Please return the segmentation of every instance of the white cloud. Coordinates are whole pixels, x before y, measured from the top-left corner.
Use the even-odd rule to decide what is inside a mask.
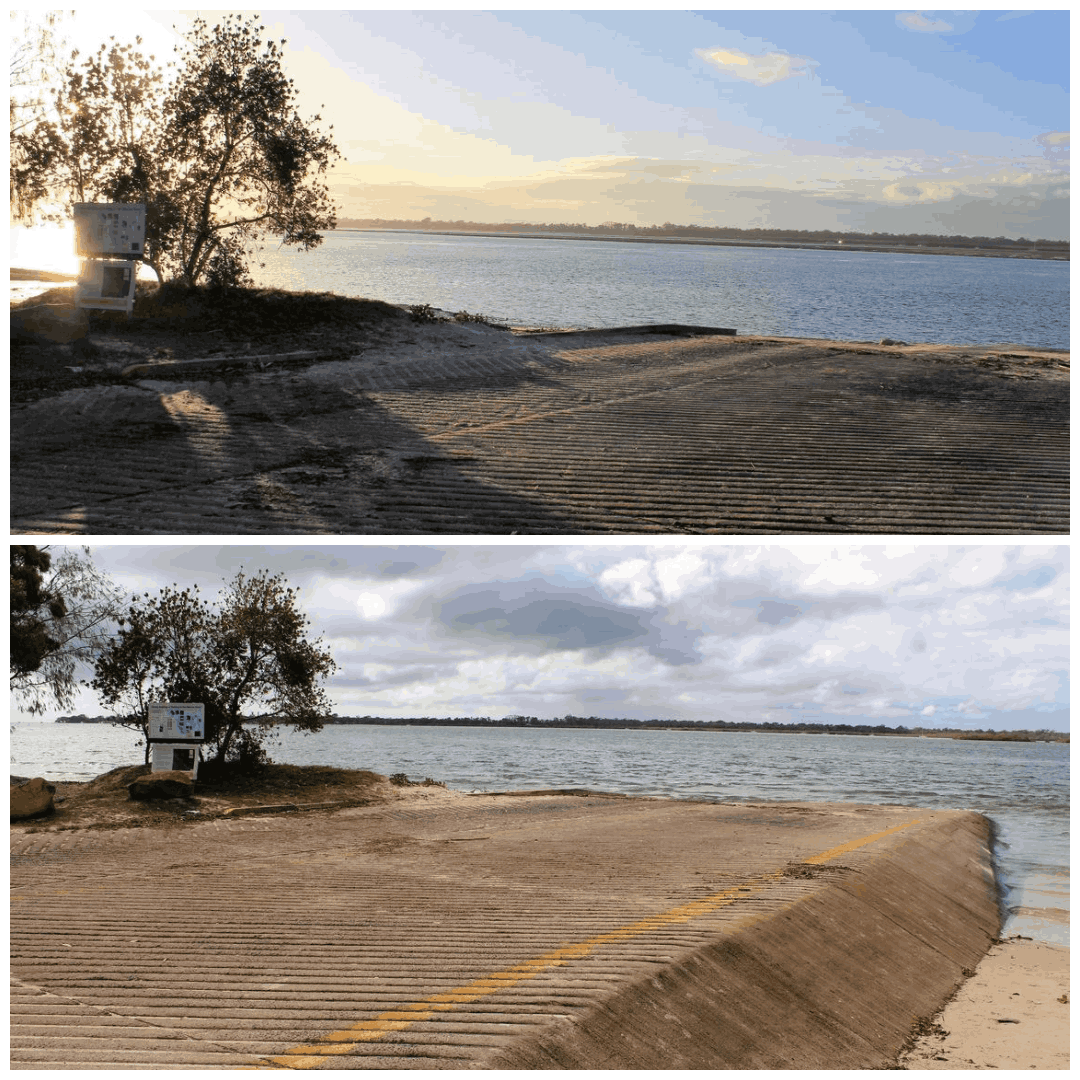
[[[753,55],[734,48],[695,49],[695,54],[725,75],[760,86],[766,86],[789,79],[811,74],[816,62],[808,58],[775,52]]]
[[[651,590],[656,586],[651,563],[649,559],[639,558],[625,560],[606,570],[599,575],[598,582],[608,595],[633,606],[650,607],[657,603],[656,594]]]
[[[1047,147],[1067,147],[1070,143],[1070,132],[1064,131],[1053,131],[1044,133],[1037,136],[1035,141]]]
[[[964,587],[983,585],[994,580],[1004,571],[1006,563],[1006,556],[1003,549],[991,547],[978,547],[965,552],[949,569],[948,579],[951,583]]]
[[[401,578],[376,582],[359,577],[353,581],[327,578],[315,580],[310,591],[310,600],[335,617],[335,627],[339,626],[342,618],[348,620],[350,616],[356,616],[365,622],[374,622],[396,614],[406,599],[425,589],[424,580]]]
[[[804,554],[797,551],[796,556],[813,568],[801,583],[808,589],[823,589],[829,591],[839,589],[871,587],[876,584],[880,576],[878,570],[872,566],[868,555],[833,551],[823,558],[815,557],[811,549]]]
[[[510,547],[469,544],[445,549],[315,545],[310,549],[122,547],[95,546],[94,559],[113,573],[126,572],[141,593],[173,583],[201,586],[209,600],[238,563],[283,573],[301,590],[302,606],[341,667],[328,688],[342,715],[586,715],[736,719],[843,717],[844,721],[979,726],[1007,711],[1051,713],[1060,726],[1067,700],[1069,586],[1067,549],[1061,546],[775,545],[749,546],[644,544]],[[624,630],[612,646],[596,647],[610,628]],[[496,632],[480,631],[490,621],[502,611],[506,617]],[[77,710],[96,714],[99,706],[88,702]]]
[[[655,577],[666,601],[670,603],[689,592],[700,592],[711,583],[711,575],[707,562],[699,553],[692,551],[683,551],[676,555],[658,560],[655,567]]]
[[[897,14],[896,19],[896,24],[903,29],[915,32],[930,33],[951,33],[955,26],[940,19],[930,19],[918,12],[906,12]]]
[[[363,592],[357,596],[356,601],[357,609],[363,618],[370,620],[375,620],[387,612],[387,601],[378,593]]]

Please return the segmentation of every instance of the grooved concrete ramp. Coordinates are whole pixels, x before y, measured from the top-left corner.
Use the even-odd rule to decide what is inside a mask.
[[[917,1018],[931,1016],[987,949],[999,928],[986,820],[977,814],[832,804],[710,804],[588,796],[464,796],[447,793],[431,801],[279,817],[225,818],[170,828],[36,833],[13,828],[12,1067],[24,1069],[687,1068],[881,1068],[891,1062]]]
[[[165,365],[159,378],[65,393],[19,405],[13,411],[12,531],[19,533],[708,533],[1047,533],[1068,532],[1068,355],[1034,349],[922,346],[891,348],[837,342],[719,336],[635,341],[632,335],[565,334],[515,338],[505,334],[481,346],[396,356],[393,363],[364,357],[276,370],[198,370],[198,364]]]

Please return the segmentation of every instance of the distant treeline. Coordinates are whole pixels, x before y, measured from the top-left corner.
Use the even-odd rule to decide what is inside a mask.
[[[505,234],[569,234],[604,237],[678,238],[804,244],[870,244],[876,246],[968,247],[974,249],[1034,249],[1069,253],[1070,241],[1038,239],[974,236],[842,232],[823,230],[747,229],[666,223],[662,225],[644,226],[609,221],[595,227],[580,223],[539,224],[529,223],[483,223],[454,220],[351,219],[343,218],[337,221],[337,228],[368,229],[388,229]]]
[[[467,717],[449,718],[427,717],[418,718],[344,717],[335,716],[324,720],[325,724],[358,724],[400,726],[519,727],[647,730],[743,731],[792,733],[858,735],[864,736],[885,735],[943,737],[1013,741],[1046,741],[1069,742],[1069,734],[1047,730],[998,732],[987,730],[909,728],[905,726],[830,724],[803,722],[690,721],[657,719],[643,720],[620,718],[564,716],[547,719],[533,716],[513,715],[498,719]]]
[[[369,716],[347,717],[336,716],[323,718],[324,725],[442,726],[453,727],[532,727],[554,729],[686,730],[725,731],[745,731],[873,736],[882,735],[1032,742],[1038,741],[1069,742],[1069,734],[1044,729],[1036,731],[1021,730],[1004,732],[989,730],[909,728],[905,726],[830,724],[803,722],[760,722],[696,721],[656,719],[644,720],[621,718],[564,716],[547,719],[533,716],[513,715],[497,719],[478,717],[432,717],[390,718]],[[116,723],[113,717],[79,715],[58,717],[56,723]]]

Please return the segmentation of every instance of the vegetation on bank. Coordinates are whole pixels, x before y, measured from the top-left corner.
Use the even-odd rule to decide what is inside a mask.
[[[345,296],[328,292],[292,291],[278,288],[249,286],[219,287],[204,285],[189,287],[179,282],[156,283],[140,281],[137,285],[132,316],[112,311],[87,311],[91,332],[106,332],[129,339],[148,338],[166,334],[201,343],[207,350],[228,341],[241,340],[252,343],[302,336],[369,335],[397,322],[423,321],[421,316],[380,300]],[[11,304],[12,312],[43,305],[67,307],[74,305],[74,285],[57,287]],[[37,271],[18,271],[33,278]],[[33,356],[40,355],[40,346],[34,347]],[[42,273],[39,280],[53,280]]]
[[[484,223],[425,219],[418,221],[391,219],[343,219],[338,220],[337,227],[344,229],[393,229],[422,231],[491,233],[495,235],[550,234],[649,239],[670,238],[815,245],[836,244],[858,244],[882,247],[967,248],[973,250],[995,250],[1003,253],[1038,252],[1069,255],[1069,240],[1057,240],[975,236],[842,232],[825,230],[747,229],[666,223],[662,225],[644,226],[609,221],[595,227],[580,223],[539,224],[527,223]]]
[[[322,641],[309,639],[309,620],[299,607],[299,591],[289,587],[284,577],[264,570],[248,575],[240,570],[212,603],[203,600],[197,588],[170,587],[132,599],[126,611],[117,616],[118,629],[94,655],[91,685],[105,705],[115,708],[114,722],[140,732],[148,761],[150,737],[148,709],[151,702],[198,702],[204,705],[204,734],[219,767],[235,761],[243,770],[267,763],[264,741],[270,727],[281,720],[303,731],[318,731],[331,704],[321,685],[338,667]]]
[[[1047,729],[1003,731],[980,729],[937,729],[903,726],[806,723],[693,721],[564,716],[547,719],[517,715],[496,719],[477,717],[415,717],[411,718],[343,717],[334,715],[322,719],[322,726],[345,725],[482,727],[534,727],[552,729],[576,729],[750,731],[787,734],[889,735],[895,736],[944,738],[996,741],[1070,743],[1070,734]],[[56,723],[116,723],[115,717],[79,715],[75,716],[59,716]]]

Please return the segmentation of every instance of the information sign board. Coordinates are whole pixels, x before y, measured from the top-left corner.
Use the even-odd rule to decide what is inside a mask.
[[[113,260],[83,260],[77,280],[76,299],[79,307],[123,311],[130,314],[133,309],[136,284],[136,262]]]
[[[154,743],[152,747],[151,764],[151,772],[170,771],[183,771],[192,773],[192,778],[196,780],[199,760],[199,750],[197,745],[193,743]]]
[[[123,256],[133,258],[141,256],[144,252],[146,215],[144,204],[99,203],[78,203],[74,207],[76,254],[83,258],[95,258]]]
[[[169,703],[153,703],[149,705],[148,732],[150,742],[204,742],[204,705],[200,703]]]

